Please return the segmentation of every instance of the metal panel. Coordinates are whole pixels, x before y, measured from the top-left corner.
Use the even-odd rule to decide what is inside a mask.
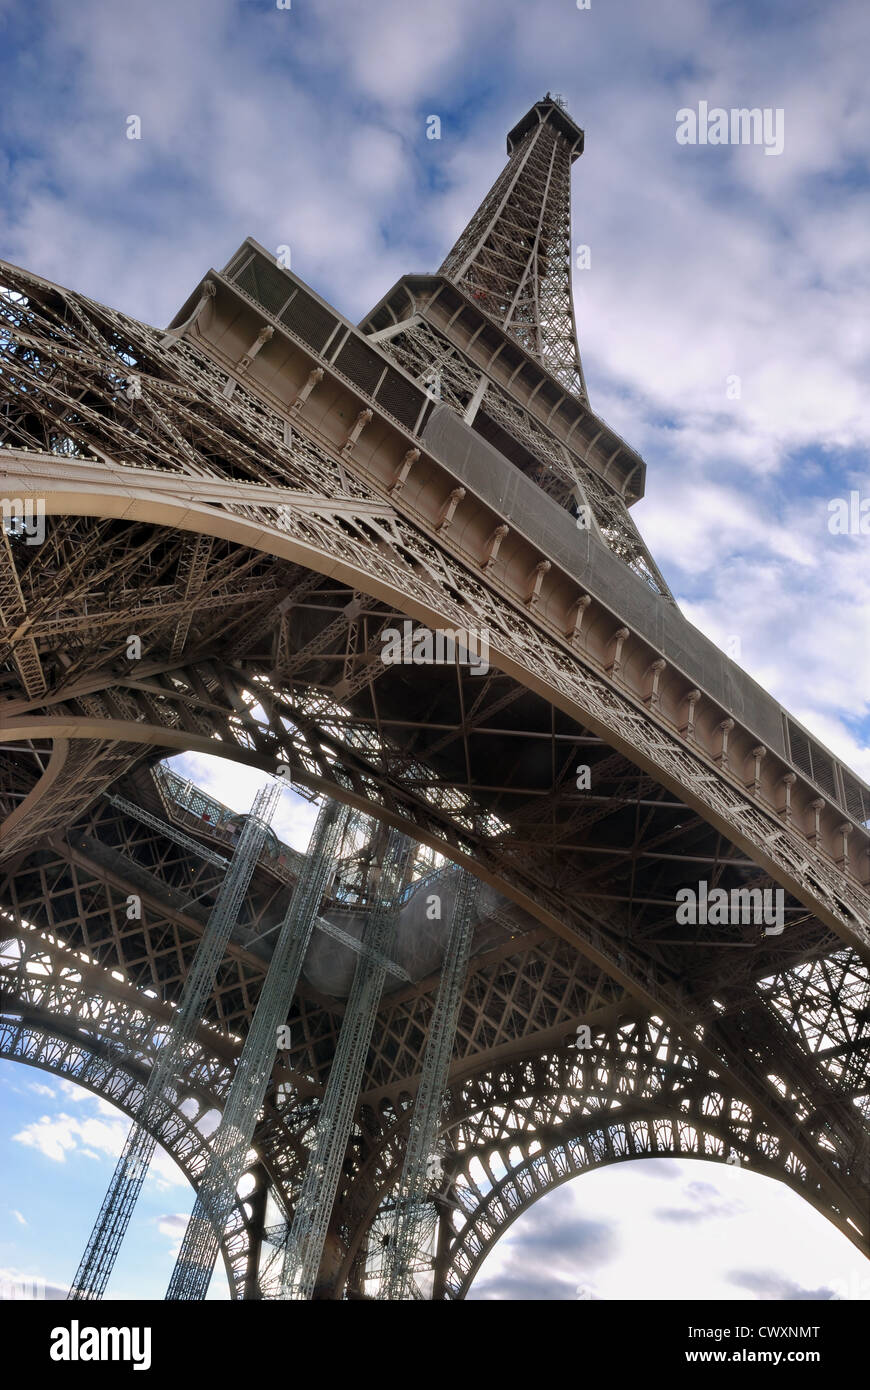
[[[294,289],[293,283],[277,268],[261,257],[256,256],[234,279],[241,289],[264,307],[270,314],[277,315],[287,302]]]
[[[305,342],[317,351],[321,353],[339,320],[304,290],[299,289],[285,311],[280,315],[280,321]]]
[[[427,450],[502,515],[505,521],[577,580],[589,593],[610,608],[630,629],[650,642],[704,691],[753,731],[771,750],[787,757],[781,725],[781,707],[753,680],[682,616],[677,608],[661,599],[590,530],[578,530],[574,518],[460,419],[448,406],[435,409],[422,434]]]

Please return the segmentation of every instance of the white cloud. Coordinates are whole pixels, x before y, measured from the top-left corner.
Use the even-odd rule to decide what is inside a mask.
[[[170,1244],[170,1253],[173,1258],[177,1257],[189,1219],[189,1214],[183,1213],[175,1213],[162,1216],[157,1220],[157,1227],[161,1235],[169,1238]]]
[[[830,1296],[866,1277],[866,1262],[862,1254],[817,1212],[783,1184],[745,1168],[699,1160],[635,1160],[597,1169],[551,1192],[521,1215],[487,1256],[471,1289],[472,1298],[647,1299],[749,1299],[771,1297]],[[671,1166],[678,1181],[660,1184],[664,1164]]]
[[[0,1268],[0,1301],[15,1300],[64,1300],[68,1293],[68,1286],[50,1282],[30,1269],[26,1270],[9,1266]]]
[[[186,753],[170,759],[169,764],[176,774],[192,781],[201,789],[234,811],[245,813],[250,810],[257,792],[269,779],[265,773],[206,754]],[[318,803],[311,803],[288,788],[284,790],[272,821],[272,828],[279,839],[293,848],[304,851],[307,847],[318,811]]]
[[[92,1158],[96,1155],[116,1161],[120,1154],[130,1126],[130,1122],[113,1111],[114,1119],[99,1118],[93,1115],[80,1119],[63,1111],[53,1116],[44,1115],[12,1135],[13,1141],[32,1149],[53,1162],[63,1164],[70,1158],[85,1156]],[[159,1146],[155,1151],[146,1181],[156,1184],[158,1190],[170,1186],[187,1185],[187,1181],[179,1168]]]
[[[670,496],[656,485],[640,508],[642,531],[666,572],[682,574],[691,597],[680,601],[686,617],[722,647],[731,634],[740,637],[742,650],[737,662],[861,776],[870,776],[870,745],[858,737],[851,722],[870,716],[870,543],[864,538],[830,536],[827,530],[826,498],[805,496],[793,501],[770,493],[764,511],[748,505],[751,494],[721,483],[690,483],[678,485]]]

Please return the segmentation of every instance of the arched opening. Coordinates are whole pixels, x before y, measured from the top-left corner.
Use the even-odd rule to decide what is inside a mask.
[[[473,1300],[544,1300],[548,1301],[756,1299],[789,1300],[867,1299],[870,1295],[870,1263],[824,1216],[785,1184],[741,1164],[690,1158],[645,1158],[610,1164],[555,1186],[523,1209],[486,1254],[466,1296]]]

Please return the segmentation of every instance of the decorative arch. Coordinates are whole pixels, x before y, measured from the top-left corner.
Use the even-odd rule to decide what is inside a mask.
[[[549,1145],[521,1153],[517,1161],[504,1167],[504,1175],[480,1197],[472,1187],[461,1191],[475,1193],[473,1206],[463,1195],[464,1217],[459,1217],[455,1209],[449,1212],[441,1258],[441,1298],[464,1299],[484,1261],[506,1230],[541,1198],[572,1179],[599,1168],[652,1157],[713,1159],[724,1162],[737,1151],[732,1146],[733,1135],[726,1126],[715,1123],[688,1125],[678,1112],[639,1104],[604,1122],[587,1119],[564,1127],[572,1133],[549,1137]],[[796,1166],[754,1152],[737,1154],[742,1164],[750,1161],[753,1170],[784,1183],[842,1229],[842,1224],[807,1185]]]
[[[434,1297],[464,1298],[482,1261],[506,1229],[525,1209],[552,1188],[593,1168],[641,1157],[701,1157],[725,1162],[735,1155],[753,1170],[782,1181],[804,1198],[866,1254],[870,1252],[867,1236],[849,1221],[850,1206],[839,1206],[837,1190],[820,1181],[803,1145],[759,1106],[728,1070],[708,1071],[700,1051],[659,1018],[650,1015],[595,1032],[589,1052],[564,1045],[546,1054],[519,1059],[452,1085],[445,1119],[447,1190],[434,1200],[441,1220]],[[347,1279],[368,1233],[376,1232],[380,1209],[397,1182],[402,1160],[402,1140],[411,1112],[409,1101],[384,1129],[379,1145],[359,1173],[359,1231],[347,1250],[340,1276]]]
[[[58,1019],[48,1014],[45,1018],[0,1016],[0,1056],[76,1083],[94,1095],[109,1102],[132,1121],[137,1120],[144,1093],[146,1067],[125,1054],[119,1048],[88,1037],[81,1031],[61,1032]],[[208,1141],[198,1126],[216,1106],[217,1098],[203,1093],[198,1097],[192,1095],[180,1104],[167,1107],[159,1124],[145,1128],[175,1161],[195,1192],[208,1157]],[[240,1298],[249,1259],[248,1209],[245,1201],[238,1199],[220,1246],[226,1276],[233,1295]],[[192,1107],[199,1100],[198,1110]]]

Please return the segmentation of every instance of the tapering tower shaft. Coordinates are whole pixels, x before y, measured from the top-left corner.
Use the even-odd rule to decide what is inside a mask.
[[[566,388],[585,401],[587,396],[578,347],[571,281],[571,165],[583,150],[583,133],[557,102],[548,97],[536,104],[508,135],[508,163],[450,251],[439,271],[479,304],[486,314],[508,332]]]
[[[362,322],[369,339],[419,382],[437,404],[424,423],[423,438],[449,455],[462,446],[448,409],[574,516],[581,530],[589,529],[665,601],[673,601],[667,584],[629,514],[629,508],[644,495],[645,463],[589,405],[577,341],[571,279],[570,177],[572,164],[583,151],[584,135],[557,99],[548,97],[534,105],[507,135],[509,161],[435,275],[405,275]]]

